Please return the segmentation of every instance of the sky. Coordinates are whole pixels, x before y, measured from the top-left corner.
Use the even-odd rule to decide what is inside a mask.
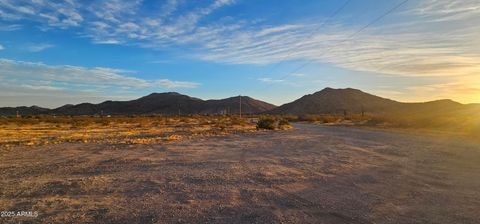
[[[464,103],[480,103],[480,0],[255,0],[162,0],[0,0],[0,106],[34,105],[52,108],[67,104],[87,102],[98,103],[107,100],[130,100],[155,92],[177,92],[204,99],[217,99],[240,95],[246,95],[278,105],[289,102],[327,87],[340,88],[352,87],[384,97],[406,102],[415,102],[442,99],[451,99]]]

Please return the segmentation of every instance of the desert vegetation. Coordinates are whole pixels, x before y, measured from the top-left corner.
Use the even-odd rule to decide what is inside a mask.
[[[266,129],[279,129],[275,127],[277,121],[300,122],[305,122],[322,125],[335,125],[385,129],[393,130],[422,131],[429,131],[449,133],[476,138],[480,135],[480,119],[472,112],[456,112],[448,114],[437,114],[432,112],[418,113],[399,112],[397,113],[355,114],[356,113],[338,114],[316,114],[294,115],[273,115],[265,116],[264,119],[260,119],[257,128]]]
[[[101,143],[118,144],[145,144],[189,138],[197,136],[210,136],[223,135],[231,133],[247,132],[256,131],[255,123],[250,120],[233,116],[128,116],[117,116],[113,117],[91,116],[47,116],[40,115],[36,116],[14,117],[0,117],[0,146],[7,148],[19,145],[36,145],[55,144],[65,142]]]
[[[256,127],[259,130],[265,129],[266,130],[287,130],[293,127],[290,124],[288,119],[280,116],[261,116],[258,121]]]

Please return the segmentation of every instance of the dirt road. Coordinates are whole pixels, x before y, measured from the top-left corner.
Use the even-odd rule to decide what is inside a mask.
[[[130,223],[480,223],[480,146],[465,139],[453,139],[446,136],[366,130],[343,127],[330,127],[305,124],[295,124],[295,130],[202,138],[155,145],[106,145],[91,143],[68,143],[31,147],[19,147],[0,152],[0,211],[30,211],[38,213],[38,217],[1,217],[0,223]]]

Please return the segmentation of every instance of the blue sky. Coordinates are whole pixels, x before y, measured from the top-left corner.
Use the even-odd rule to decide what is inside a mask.
[[[465,103],[480,102],[480,2],[476,0],[409,0],[326,0],[320,1],[294,0],[207,0],[203,1],[169,0],[162,1],[134,0],[127,1],[117,0],[55,0],[0,0],[0,106],[38,105],[48,107],[56,107],[67,103],[98,102],[110,99],[117,100],[133,99],[154,92],[175,91],[204,99],[221,98],[237,95],[247,95],[279,105],[327,87],[341,88],[351,87],[401,101],[421,101],[449,98]]]

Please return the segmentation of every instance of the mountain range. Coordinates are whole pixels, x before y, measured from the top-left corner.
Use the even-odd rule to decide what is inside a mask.
[[[339,89],[326,88],[313,94],[306,95],[290,103],[284,104],[267,112],[271,114],[293,114],[297,115],[308,114],[339,114],[347,113],[362,114],[360,113],[377,114],[440,114],[450,112],[469,110],[476,110],[480,109],[480,104],[463,104],[447,99],[417,103],[408,103],[400,102],[385,98],[379,97],[353,88]]]
[[[85,103],[74,105],[69,104],[53,109],[42,108],[37,106],[27,107],[10,107],[0,108],[0,115],[7,116],[14,116],[17,112],[22,115],[46,114],[65,115],[93,115],[97,114],[114,115],[163,114],[178,114],[182,115],[191,114],[238,114],[241,100],[242,114],[292,114],[296,115],[309,114],[365,113],[374,114],[392,113],[407,114],[446,114],[461,111],[467,113],[475,113],[480,112],[480,104],[463,104],[450,100],[440,100],[421,103],[404,103],[380,97],[352,88],[340,89],[326,88],[315,93],[304,96],[292,102],[276,107],[275,105],[245,96],[240,96],[217,100],[203,100],[174,92],[154,93],[131,101],[107,101],[97,104]]]
[[[240,103],[241,101],[242,113],[247,114],[258,114],[276,108],[271,104],[245,96],[239,96],[216,100],[204,100],[173,92],[168,92],[164,93],[153,93],[135,100],[125,101],[107,101],[97,104],[87,103],[83,103],[75,105],[69,104],[53,109],[42,108],[37,106],[27,107],[10,107],[0,108],[0,115],[7,116],[15,116],[17,112],[22,115],[48,114],[53,115],[128,115],[151,114],[166,114],[171,115],[178,114],[182,115],[195,114],[226,114],[233,113],[238,114],[240,109]]]

